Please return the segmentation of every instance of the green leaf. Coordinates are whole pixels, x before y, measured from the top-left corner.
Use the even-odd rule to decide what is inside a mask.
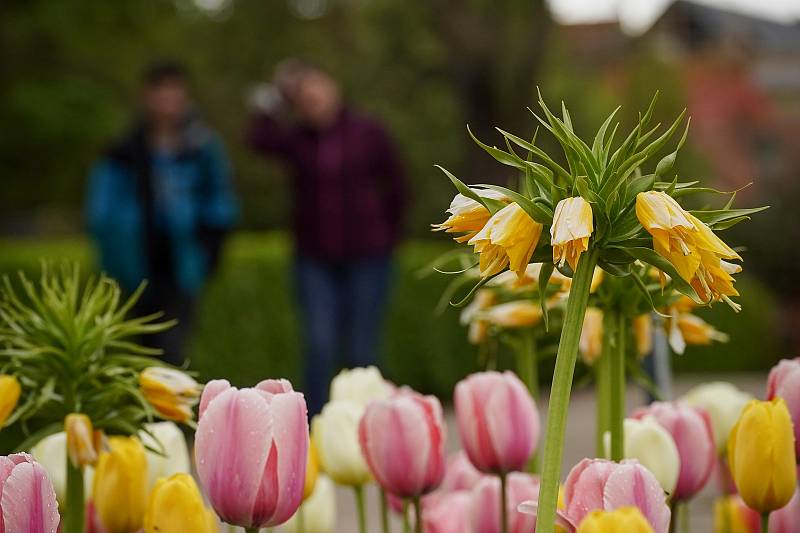
[[[544,296],[546,294],[547,286],[554,270],[554,267],[552,263],[542,263],[538,281],[538,285],[540,298],[539,298],[543,316],[545,331],[549,331],[549,315],[548,311],[547,300]]]
[[[525,161],[515,155],[503,151],[494,146],[490,146],[482,142],[472,133],[471,129],[467,126],[468,133],[476,144],[477,144],[485,151],[502,164],[516,168],[523,171],[525,168]]]
[[[490,184],[480,184],[475,186],[477,186],[497,191],[503,193],[520,206],[532,218],[539,223],[548,225],[552,223],[553,213],[541,205],[513,190],[501,186]]]
[[[605,139],[607,129],[615,116],[621,108],[621,106],[617,106],[603,123],[599,129],[594,139],[592,147],[592,151],[596,159],[601,160],[603,159],[603,150]]]
[[[666,156],[656,165],[655,176],[663,176],[673,168],[678,152],[681,149],[687,137],[691,121],[689,117],[684,132],[675,150]]]
[[[717,224],[744,216],[748,216],[768,209],[771,206],[763,206],[763,207],[744,209],[714,210],[707,210],[689,211],[690,213],[713,229]]]
[[[476,192],[443,167],[439,165],[435,165],[435,167],[441,170],[450,180],[460,194],[477,202],[484,206],[492,215],[506,205],[502,202],[491,198],[486,198],[482,197]]]
[[[664,272],[670,276],[675,289],[699,303],[702,303],[693,287],[680,276],[672,263],[649,248],[639,247],[620,247],[637,259],[653,266]]]
[[[571,178],[571,173],[557,163],[545,152],[541,149],[533,144],[517,136],[499,128],[496,128],[498,132],[511,142],[523,148],[528,150],[543,160],[547,166],[555,173],[563,176],[568,179]]]
[[[45,438],[63,430],[63,421],[50,423],[42,427],[27,437],[15,447],[15,452],[29,452],[33,446]]]

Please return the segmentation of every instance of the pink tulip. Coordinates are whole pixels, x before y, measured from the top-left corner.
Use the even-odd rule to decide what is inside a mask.
[[[800,491],[796,491],[794,496],[786,506],[770,514],[769,523],[769,533],[796,533],[800,527]]]
[[[290,382],[283,380],[269,380],[261,382],[254,388],[237,389],[224,380],[214,380],[206,386],[201,399],[199,420],[195,443],[195,457],[198,476],[214,509],[223,520],[231,524],[251,528],[273,527],[286,521],[295,513],[302,500],[309,440],[306,404],[302,394],[293,391]]]
[[[483,479],[484,475],[474,467],[464,451],[461,450],[449,456],[447,463],[444,479],[441,485],[440,490],[449,492],[472,489],[477,483]]]
[[[7,456],[0,456],[0,509],[0,533],[53,533],[59,526],[60,518],[54,488],[43,467],[34,461],[31,455],[21,453]]]
[[[794,426],[796,455],[800,463],[800,358],[796,358],[791,360],[782,360],[770,371],[767,386],[767,399],[771,400],[776,397],[780,397],[784,399],[790,412]]]
[[[511,372],[485,372],[474,374],[459,382],[455,389],[455,408],[462,444],[470,460],[477,469],[483,472],[499,474],[523,469],[536,447],[540,430],[540,422],[535,402],[522,382]]]
[[[584,459],[570,471],[565,484],[565,508],[564,513],[566,520],[576,527],[592,510],[614,510],[621,507],[636,506],[650,523],[656,533],[667,533],[670,521],[670,512],[664,492],[656,478],[636,460],[625,460],[620,463],[599,459]]]
[[[423,396],[417,393],[403,392],[384,400],[376,400],[369,403],[359,425],[359,440],[363,454],[376,480],[387,492],[403,498],[408,498],[426,494],[439,486],[444,476],[445,466],[445,429],[441,403],[434,396]]]
[[[472,500],[470,491],[464,490],[459,490],[443,494],[432,499],[430,504],[427,500],[424,505],[423,526],[425,533],[464,533],[470,530],[470,508]]]
[[[675,501],[685,501],[690,499],[700,491],[706,484],[714,468],[716,457],[716,451],[710,417],[705,410],[677,402],[655,402],[649,406],[635,411],[632,417],[639,419],[647,415],[653,416],[658,424],[669,432],[677,445],[680,461],[680,470],[677,484],[672,496]]]
[[[539,478],[518,472],[513,472],[507,476],[506,494],[507,502],[506,510],[508,523],[508,533],[528,533],[534,531],[536,523],[536,517],[518,511],[518,506],[525,501],[537,500],[539,492]],[[500,502],[500,480],[496,477],[486,477],[473,489],[471,502],[472,512],[471,520],[472,524],[471,533],[500,533],[501,529]]]

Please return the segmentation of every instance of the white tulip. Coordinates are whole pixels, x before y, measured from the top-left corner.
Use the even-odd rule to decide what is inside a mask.
[[[53,485],[58,502],[63,506],[66,501],[66,473],[67,455],[66,432],[58,432],[43,439],[30,449],[30,453],[38,463],[44,467]],[[84,475],[85,499],[89,499],[91,494],[93,471],[92,467],[84,467]]]
[[[336,524],[336,497],[334,484],[330,478],[322,474],[317,479],[313,492],[303,503],[296,513],[283,527],[287,533],[330,533],[334,531]],[[300,530],[298,522],[298,514],[303,513],[304,528]]]
[[[671,494],[676,486],[680,470],[680,456],[672,435],[665,429],[651,416],[646,416],[640,420],[632,419],[624,419],[624,458],[629,459],[636,459],[656,477],[664,491]],[[607,455],[610,455],[610,433],[606,432],[604,438]]]
[[[695,387],[685,394],[682,399],[690,405],[705,409],[711,418],[711,422],[718,453],[725,454],[727,447],[728,438],[733,427],[737,422],[744,407],[753,397],[728,382],[710,382]]]
[[[331,402],[344,400],[356,402],[364,408],[372,400],[389,398],[392,391],[392,386],[384,380],[379,370],[373,366],[343,370],[333,378],[330,388],[330,398]]]
[[[191,473],[191,464],[188,447],[183,432],[174,422],[165,421],[145,425],[145,427],[153,436],[141,431],[139,437],[146,448],[148,467],[148,487],[152,488],[159,478],[168,477],[177,473]],[[147,448],[163,451],[163,455],[156,453]]]
[[[359,486],[371,480],[371,473],[362,454],[358,437],[358,426],[364,411],[364,407],[355,401],[332,401],[325,405],[321,413],[313,418],[312,425],[312,435],[322,469],[327,474],[337,483],[342,485]]]

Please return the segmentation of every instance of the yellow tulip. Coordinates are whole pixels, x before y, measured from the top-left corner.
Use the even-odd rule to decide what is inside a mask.
[[[657,253],[670,261],[682,278],[693,286],[701,300],[708,302],[722,299],[738,310],[738,306],[728,298],[739,294],[733,286],[733,274],[741,270],[740,266],[727,263],[724,259],[742,260],[740,256],[720,239],[707,225],[686,211],[669,195],[661,191],[646,191],[638,194],[636,200],[636,215],[645,230],[652,235],[654,248]]]
[[[747,507],[738,495],[731,495],[722,497],[716,500],[714,504],[714,533],[758,533],[760,530],[760,518],[758,513]]]
[[[644,517],[639,509],[635,507],[623,507],[612,511],[595,510],[588,514],[581,522],[576,533],[655,533],[649,522]]]
[[[493,306],[480,313],[478,317],[497,327],[506,328],[512,328],[529,327],[539,323],[542,317],[542,310],[540,304],[527,300],[517,300]]]
[[[160,478],[156,483],[149,497],[144,518],[144,533],[182,533],[186,532],[201,533],[216,533],[218,529],[218,522],[215,514],[205,506],[202,496],[194,480],[189,474],[179,473],[167,478]]]
[[[476,201],[461,194],[457,194],[453,199],[447,211],[450,216],[440,224],[431,225],[435,231],[444,231],[448,233],[460,233],[463,234],[453,239],[457,242],[462,243],[471,239],[483,228],[490,218],[490,212],[481,204]],[[490,190],[475,191],[484,197],[507,202],[508,198],[501,193]]]
[[[304,491],[303,500],[307,499],[313,492],[319,473],[319,468],[317,455],[315,446],[312,440],[311,442],[310,440],[307,457],[306,473],[304,485]]]
[[[634,318],[632,322],[633,330],[638,358],[643,358],[651,352],[652,348],[652,317],[648,314],[643,314]]]
[[[134,533],[142,527],[147,497],[147,461],[144,446],[136,437],[109,437],[109,451],[101,452],[96,465],[93,483],[93,501],[99,519],[109,533]]]
[[[543,226],[535,221],[516,203],[512,203],[494,214],[480,231],[469,240],[468,244],[473,245],[475,252],[480,254],[479,266],[482,277],[488,277],[499,273],[507,266],[521,278],[525,275],[526,268],[540,238]]]
[[[778,509],[786,505],[794,494],[797,484],[797,478],[793,424],[787,407],[782,397],[769,401],[753,400],[746,405],[738,421],[732,430],[728,442],[728,460],[731,473],[741,497],[749,507],[763,513]]]
[[[79,413],[71,413],[65,417],[64,430],[66,434],[67,450],[70,462],[76,467],[82,467],[88,465],[93,465],[97,460],[97,449],[95,439],[95,434],[91,420],[87,415]]]
[[[593,307],[589,307],[586,311],[579,341],[579,350],[583,361],[588,365],[592,365],[602,355],[603,335],[603,312],[599,308]]]
[[[9,375],[0,375],[0,427],[2,427],[15,409],[18,403],[21,393],[21,387],[19,382],[16,377]]]
[[[139,384],[142,394],[162,417],[179,422],[186,422],[192,419],[193,413],[192,409],[199,396],[201,387],[195,380],[183,372],[175,369],[163,367],[148,367],[139,374]]]
[[[593,225],[592,210],[590,204],[580,196],[563,199],[557,203],[551,228],[551,243],[553,250],[553,263],[563,266],[565,261],[569,264],[572,270],[576,270],[580,255],[587,250],[590,237],[593,231]]]

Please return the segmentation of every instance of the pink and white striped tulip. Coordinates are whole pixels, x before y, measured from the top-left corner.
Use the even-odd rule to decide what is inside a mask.
[[[649,415],[672,436],[677,447],[680,460],[680,467],[677,484],[671,497],[677,501],[685,501],[690,499],[703,489],[712,473],[716,460],[716,451],[710,417],[704,409],[679,402],[656,402],[633,413],[632,418],[641,419]]]
[[[477,483],[483,479],[484,475],[473,466],[463,449],[449,456],[446,467],[444,479],[439,490],[450,492],[465,490],[471,490]]]
[[[195,459],[198,475],[212,506],[222,520],[231,524],[249,528],[271,527],[287,521],[295,512],[302,501],[309,439],[306,404],[303,395],[294,391],[287,380],[265,380],[253,388],[236,389],[225,380],[214,380],[207,384],[201,398],[199,420],[195,444]]]
[[[0,533],[13,533],[17,532],[34,533],[54,533],[59,526],[60,518],[54,488],[48,477],[44,468],[33,460],[32,456],[21,453],[7,456],[0,456],[0,506]]]
[[[461,441],[470,460],[477,469],[486,473],[500,474],[523,469],[537,447],[540,431],[540,421],[535,402],[524,384],[511,372],[498,373],[493,371],[473,374],[458,383],[455,389],[454,402]]]
[[[638,508],[651,525],[656,533],[667,533],[669,526],[671,513],[663,490],[655,476],[636,460],[625,460],[619,463],[601,459],[584,459],[573,468],[566,479],[564,497],[565,501],[564,518],[575,527],[592,511],[597,509],[609,511],[632,506]]]
[[[783,398],[789,410],[794,425],[795,441],[795,448],[797,460],[800,463],[800,358],[796,358],[789,360],[782,360],[770,371],[767,386],[767,399],[771,400],[777,397]]]
[[[458,490],[441,495],[430,501],[424,502],[423,529],[426,533],[464,533],[469,531],[470,527],[471,505],[472,501],[471,492],[466,490]]]
[[[442,483],[445,470],[445,426],[441,404],[434,396],[424,396],[411,391],[404,391],[386,399],[373,401],[369,403],[359,423],[359,440],[362,452],[374,477],[385,491],[401,498],[409,498],[429,493]]]
[[[537,501],[539,493],[539,478],[518,472],[513,472],[507,476],[506,496],[508,533],[529,533],[535,530],[537,517],[518,511],[518,506],[526,501]],[[471,505],[472,509],[471,521],[472,527],[470,533],[501,533],[500,496],[500,480],[496,477],[485,477],[472,491]]]
[[[798,490],[787,505],[782,508],[770,513],[769,522],[769,533],[796,533],[800,525],[800,490]]]

